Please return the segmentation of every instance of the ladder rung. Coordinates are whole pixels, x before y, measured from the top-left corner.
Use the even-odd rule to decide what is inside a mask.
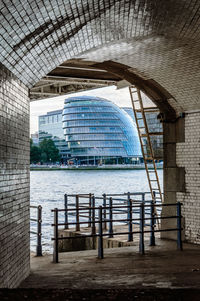
[[[163,133],[149,133],[150,136],[163,135]],[[147,137],[149,135],[147,134],[143,134],[142,133],[143,137]]]
[[[149,132],[149,135],[163,135],[163,132]]]
[[[159,111],[160,110],[156,107],[145,107],[142,109],[147,110],[155,110]]]

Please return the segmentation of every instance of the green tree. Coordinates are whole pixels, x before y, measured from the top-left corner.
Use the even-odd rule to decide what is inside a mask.
[[[45,163],[48,162],[55,162],[60,161],[60,158],[59,151],[56,147],[54,141],[51,139],[45,139],[41,142],[40,143],[41,157],[41,161]]]
[[[30,140],[30,162],[32,163],[36,163],[40,162],[41,158],[41,152],[40,148],[34,145],[33,146],[33,142],[31,138]]]

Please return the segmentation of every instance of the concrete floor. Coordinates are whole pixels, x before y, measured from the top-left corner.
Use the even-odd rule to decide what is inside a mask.
[[[31,275],[21,284],[20,288],[65,289],[82,289],[86,290],[97,289],[154,289],[164,288],[167,289],[177,289],[181,288],[188,289],[200,289],[200,246],[189,244],[183,244],[184,250],[179,252],[176,248],[176,243],[172,241],[161,240],[157,240],[157,247],[146,247],[146,254],[142,256],[138,252],[138,246],[109,249],[104,250],[105,257],[103,260],[97,259],[97,250],[84,251],[65,253],[59,253],[59,264],[52,263],[52,256],[34,257],[31,258]]]

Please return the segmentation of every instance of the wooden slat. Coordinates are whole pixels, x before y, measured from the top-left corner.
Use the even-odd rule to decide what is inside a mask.
[[[161,135],[162,137],[163,133],[164,132],[149,132],[148,135],[152,136],[160,136]],[[141,134],[142,137],[146,137],[147,135],[148,134]]]

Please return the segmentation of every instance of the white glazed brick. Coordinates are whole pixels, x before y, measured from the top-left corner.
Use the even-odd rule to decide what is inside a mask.
[[[5,287],[12,288],[17,287],[22,280],[29,274],[29,200],[29,101],[27,88],[14,76],[0,64],[0,155],[0,272],[0,287]]]
[[[183,213],[185,222],[185,231],[186,239],[191,242],[200,244],[200,112],[198,113],[186,114],[185,121],[185,143],[178,143],[176,151],[177,159],[177,165],[180,167],[185,167],[186,193],[177,193],[177,199],[184,203],[183,209]]]
[[[200,20],[197,18],[200,6],[200,2],[192,0],[184,1],[179,1],[178,6],[172,5],[170,1],[156,1],[156,5],[152,5],[153,1],[137,1],[113,0],[73,1],[58,0],[47,1],[37,0],[33,8],[33,1],[26,1],[25,7],[22,1],[15,2],[11,1],[4,1],[1,10],[1,24],[0,37],[2,41],[0,48],[0,61],[30,88],[48,73],[66,60],[77,58],[85,60],[101,62],[111,60],[126,65],[137,74],[156,81],[168,91],[172,96],[170,103],[178,111],[200,108],[199,99],[200,88],[199,83],[200,74],[199,69],[200,56],[199,47],[200,30],[199,30]]]

